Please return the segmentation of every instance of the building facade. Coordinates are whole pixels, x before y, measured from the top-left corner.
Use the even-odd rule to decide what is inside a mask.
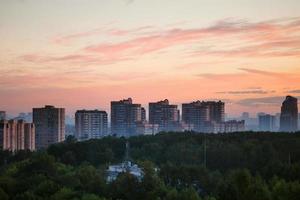
[[[56,108],[53,106],[47,105],[43,108],[33,108],[33,123],[35,124],[36,136],[36,147],[37,149],[46,148],[51,144],[52,144],[64,141],[65,137],[65,109],[63,108]]]
[[[196,102],[182,104],[182,121],[187,124],[194,128],[193,129],[193,130],[199,132],[212,132],[216,124],[220,124],[224,122],[225,120],[225,106],[224,102],[218,101],[219,102],[210,101],[204,102],[206,101],[194,101]]]
[[[221,123],[225,121],[225,103],[221,101],[205,101],[207,102],[202,102],[202,104],[208,106],[209,110],[209,117],[211,122]]]
[[[23,120],[1,120],[0,123],[0,144],[2,149],[5,150],[13,151],[26,150],[31,150],[31,151],[35,150],[35,127],[33,123],[27,123]]]
[[[206,124],[209,122],[210,118],[210,113],[209,108],[207,105],[203,105],[201,101],[197,101],[195,102],[182,104],[182,121],[191,127],[193,127],[192,129],[193,131],[202,132],[206,132]]]
[[[225,122],[219,123],[213,123],[213,124],[212,128],[210,132],[213,133],[228,133],[237,132],[241,132],[245,131],[245,121],[243,120],[239,121],[235,120],[230,120]]]
[[[293,132],[297,131],[298,127],[298,102],[297,98],[291,96],[287,96],[285,100],[283,102],[281,107],[280,124],[280,131],[289,132]]]
[[[272,115],[266,114],[264,115],[260,115],[258,116],[259,126],[259,130],[262,131],[276,131],[276,117]]]
[[[141,109],[141,118],[142,122],[146,122],[147,121],[146,118],[146,110],[143,106]]]
[[[75,137],[79,140],[85,140],[99,138],[108,135],[108,119],[107,114],[105,111],[93,110],[77,110],[75,114],[75,126],[76,132]]]
[[[152,124],[145,122],[141,122],[143,123],[138,123],[137,126],[137,134],[142,135],[154,135],[158,133],[159,131],[159,125],[157,124]]]
[[[151,124],[155,124],[159,125],[159,131],[177,131],[180,124],[179,125],[180,119],[180,113],[177,105],[170,105],[168,100],[166,99],[162,101],[149,103],[149,123]]]
[[[298,131],[300,131],[300,112],[298,115]]]
[[[143,113],[142,109],[141,104],[133,104],[131,98],[130,98],[118,101],[112,101],[111,104],[111,134],[119,136],[123,136],[127,137],[135,135],[137,135],[137,124],[142,122],[143,118]]]

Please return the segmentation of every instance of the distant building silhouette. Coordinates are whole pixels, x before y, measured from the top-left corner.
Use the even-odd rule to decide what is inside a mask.
[[[276,128],[276,120],[275,116],[267,114],[263,115],[259,115],[258,117],[259,123],[259,130],[262,131],[276,131],[275,126]]]
[[[280,116],[281,114],[280,113],[276,113],[275,116],[275,130],[278,131],[280,130]]]
[[[257,114],[257,118],[259,118],[259,116],[265,116],[267,114],[264,112],[258,112]]]
[[[251,116],[249,112],[242,112],[241,117],[237,118],[236,119],[240,121],[243,120],[244,120],[245,126],[245,130],[250,131],[250,130],[253,131],[257,131],[259,130],[258,123],[258,118],[256,117]],[[231,118],[230,120],[232,120]]]
[[[32,122],[32,113],[19,113],[19,115],[13,119],[19,120],[23,120],[27,122]]]
[[[15,120],[1,120],[0,123],[0,145],[3,150],[15,151],[24,150],[31,150],[31,151],[35,150],[35,128],[33,123],[27,123],[23,120],[17,120],[13,119]]]
[[[145,109],[142,109],[141,104],[133,104],[131,98],[130,98],[118,101],[112,101],[111,104],[111,133],[114,135],[121,136],[125,136],[127,137],[132,136],[138,134],[137,131],[137,124],[142,122],[143,119],[145,114]]]
[[[0,120],[5,120],[6,118],[6,112],[4,111],[0,111]]]
[[[241,119],[246,121],[247,120],[251,117],[250,116],[249,112],[243,112],[241,118]]]
[[[105,111],[93,110],[78,110],[75,114],[75,125],[76,133],[75,135],[78,140],[85,140],[89,139],[100,138],[107,135],[108,133],[108,121],[107,114]]]
[[[33,108],[33,123],[35,124],[36,130],[36,149],[47,148],[50,144],[57,143],[65,140],[65,109],[63,108],[56,108],[53,106],[47,105],[43,108]]]
[[[281,107],[280,124],[280,131],[292,132],[297,131],[298,127],[298,111],[297,98],[291,96],[287,96],[285,100],[283,102]]]
[[[170,105],[168,100],[166,98],[165,100],[156,102],[153,102],[149,103],[149,123],[152,124],[157,124],[159,127],[159,131],[177,131],[180,125],[180,114],[177,105]]]

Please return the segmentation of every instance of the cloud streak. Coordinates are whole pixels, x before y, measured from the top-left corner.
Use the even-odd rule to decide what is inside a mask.
[[[294,90],[286,91],[289,93],[295,93],[300,94],[300,89],[298,89]]]
[[[259,56],[295,56],[299,55],[299,50],[291,51],[283,51],[282,48],[289,48],[300,47],[300,39],[297,37],[289,36],[287,31],[291,30],[299,32],[300,25],[294,21],[284,25],[275,23],[271,24],[267,24],[266,22],[252,23],[241,21],[221,21],[210,27],[195,29],[180,29],[180,28],[168,30],[151,35],[136,38],[118,43],[103,43],[86,47],[85,50],[102,54],[109,54],[113,52],[118,55],[131,53],[139,55],[153,52],[175,46],[182,45],[204,40],[208,38],[215,38],[219,39],[224,36],[233,36],[245,42],[247,41],[256,42],[256,44],[252,45],[238,47],[230,50],[201,50],[201,52],[195,52],[191,55],[212,54],[210,55],[244,56],[252,55]],[[276,51],[267,51],[277,47]],[[258,37],[259,33],[265,36]]]
[[[276,92],[273,90],[269,91],[271,90],[238,90],[236,91],[228,91],[216,92],[219,94],[225,94],[240,95],[258,94],[267,94]]]
[[[285,78],[287,79],[294,80],[300,78],[300,74],[298,73],[291,73],[275,72],[263,70],[260,70],[252,68],[239,68],[237,69],[243,72],[231,73],[219,73],[221,74],[214,73],[208,73],[196,74],[196,76],[209,79],[216,79],[222,80],[231,79],[242,78],[246,76],[254,75],[259,76],[265,76],[271,78],[281,79]]]
[[[100,28],[89,31],[62,36],[55,38],[54,41],[59,44],[99,34],[104,34],[119,37],[118,42],[104,42],[92,44],[77,50],[76,55],[72,54],[53,56],[34,54],[30,54],[22,56],[25,61],[62,62],[81,62],[82,64],[91,62],[102,63],[116,63],[131,59],[137,59],[144,55],[153,53],[157,53],[163,50],[171,50],[176,47],[194,49],[199,45],[206,41],[210,41],[210,48],[201,48],[201,50],[183,51],[182,55],[194,57],[208,56],[233,58],[238,57],[295,57],[300,56],[300,18],[291,18],[293,19],[266,21],[253,23],[243,20],[230,20],[228,19],[220,21],[211,26],[204,28],[192,28],[188,29],[178,28],[174,28],[163,30],[158,30],[151,26],[144,26],[129,30],[125,30],[114,28]],[[231,40],[232,44],[226,43]],[[41,56],[43,59],[36,59]],[[32,56],[30,59],[30,55],[36,55]]]
[[[248,106],[252,107],[259,106],[280,106],[283,101],[286,98],[283,96],[271,96],[271,97],[253,98],[248,98],[237,101],[237,104],[244,106]],[[299,96],[295,98],[300,98]]]

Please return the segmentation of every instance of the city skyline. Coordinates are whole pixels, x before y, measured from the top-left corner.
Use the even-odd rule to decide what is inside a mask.
[[[220,101],[226,103],[226,110],[225,108],[224,110],[225,118],[234,119],[239,118],[243,118],[245,114],[249,115],[248,118],[257,118],[258,120],[259,115],[264,114],[269,114],[273,115],[280,114],[282,101],[287,97],[285,96],[282,97],[276,97],[273,102],[274,107],[276,105],[276,109],[269,112],[268,111],[260,110],[251,111],[243,110],[239,112],[233,114],[228,112],[227,113],[228,109],[227,107],[230,106],[230,101],[229,104],[226,100],[214,99],[196,99],[191,101],[172,103],[173,104],[177,106],[181,116],[183,111],[182,106],[182,105],[202,101]],[[88,106],[76,107],[71,110],[66,109],[66,119],[72,120],[71,119],[75,120],[75,116],[77,111],[84,110],[88,111],[91,110],[105,111],[110,117],[111,113],[111,109],[110,104],[113,100],[110,100],[108,106],[101,107],[99,106],[94,107]],[[3,111],[7,119],[27,119],[26,121],[30,121],[29,118],[33,117],[32,116],[32,108],[30,110],[24,111],[24,110],[13,113],[3,109],[1,110],[0,111],[1,117]],[[149,103],[151,103],[152,102],[148,102],[144,104],[140,104],[142,109],[143,109],[148,113],[149,111]],[[33,107],[42,107],[46,105],[62,107],[64,107],[65,108],[69,106],[59,106],[59,104],[54,104],[48,103],[50,104],[40,104],[39,106],[35,105]],[[153,100],[155,101],[159,101],[170,100],[168,97],[167,99]],[[122,98],[119,98],[124,100],[129,98],[134,99],[131,97]],[[292,96],[298,99],[300,96]],[[147,114],[146,119],[149,120],[149,118]],[[300,106],[300,102],[298,102],[298,106]],[[286,95],[289,96],[291,95]]]
[[[8,120],[5,111],[0,111],[0,145],[3,149],[7,149],[13,151],[28,149],[30,150],[47,148],[49,145],[65,141],[67,135],[72,135],[80,141],[92,139],[99,139],[107,136],[128,137],[142,135],[154,135],[161,132],[178,132],[193,131],[197,133],[223,134],[226,133],[250,131],[277,132],[297,132],[299,127],[298,98],[287,96],[282,103],[280,114],[272,115],[261,112],[257,114],[256,120],[250,117],[249,113],[244,112],[239,119],[226,119],[225,114],[225,103],[221,101],[197,101],[186,103],[182,103],[182,111],[178,110],[178,105],[170,104],[168,99],[155,102],[149,102],[149,112],[138,103],[134,102],[132,98],[111,101],[111,120],[109,125],[108,120],[108,115],[106,111],[94,110],[77,110],[75,116],[75,125],[74,129],[66,134],[66,123],[65,108],[57,108],[51,105],[46,105],[40,108],[32,108],[32,120],[26,121],[30,117],[29,113],[21,113],[18,117]]]
[[[300,195],[300,0],[0,0],[0,200],[36,199],[41,200],[119,200],[245,200],[298,200]]]
[[[154,102],[168,98],[173,104],[180,105],[184,102],[191,102],[197,100],[223,100],[226,104],[225,113],[238,117],[242,112],[249,112],[253,115],[258,112],[279,113],[281,104],[287,94],[300,98],[300,38],[300,21],[299,10],[300,2],[296,0],[283,1],[279,0],[268,1],[250,0],[229,1],[207,0],[172,1],[114,0],[110,1],[90,0],[86,4],[82,0],[46,1],[24,0],[13,0],[0,2],[1,45],[0,50],[0,110],[5,110],[7,114],[15,115],[21,112],[30,112],[31,108],[50,104],[66,108],[67,114],[72,115],[79,109],[92,109],[109,110],[110,100],[131,97],[143,107],[147,107],[148,102]]]

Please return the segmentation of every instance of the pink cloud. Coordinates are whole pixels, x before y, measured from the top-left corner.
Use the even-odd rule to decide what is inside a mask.
[[[199,51],[195,51],[191,53],[191,56],[202,56],[207,55],[227,57],[251,57],[249,56],[256,57],[275,57],[300,56],[300,50],[299,52],[300,44],[300,39],[296,39],[292,37],[285,40],[279,39],[281,40],[273,40],[267,41],[265,40],[261,41],[257,41],[255,42],[259,44],[248,44],[243,46],[230,49],[226,50],[217,50],[219,49],[211,50],[210,49]]]
[[[139,35],[146,34],[148,30],[149,31],[151,30],[155,30],[155,27],[151,26],[144,26],[133,29],[129,29],[129,30],[115,28],[107,27],[108,25],[103,26],[103,27],[90,30],[66,35],[60,35],[55,37],[51,39],[51,42],[58,44],[68,44],[76,40],[86,38],[93,36],[98,36],[102,35],[107,36],[113,36],[118,37],[127,36],[130,34],[135,35]]]
[[[158,34],[135,38],[134,39],[118,43],[103,43],[96,45],[92,45],[85,48],[86,51],[107,55],[140,55],[159,51],[163,49],[175,46],[189,44],[201,41],[210,38],[214,38],[219,39],[223,36],[231,36],[233,40],[237,39],[241,40],[241,44],[245,43],[247,45],[234,48],[233,50],[223,51],[219,50],[211,51],[204,51],[203,54],[213,54],[217,55],[220,54],[243,56],[253,55],[272,56],[298,56],[299,51],[289,51],[292,49],[300,47],[300,39],[294,34],[300,34],[300,25],[295,20],[287,24],[283,24],[262,22],[256,23],[250,23],[243,21],[221,21],[210,27],[197,29],[173,29],[167,30]],[[280,51],[278,52],[274,51],[270,52],[265,51],[276,48]],[[256,43],[251,45],[248,44],[249,42]],[[254,54],[256,50],[258,53]]]
[[[115,56],[115,57],[102,56],[98,55],[77,54],[72,54],[60,56],[38,55],[40,54],[27,54],[20,57],[19,58],[25,61],[35,63],[54,63],[61,62],[71,64],[83,64],[87,65],[94,64],[108,65],[113,64],[117,62],[126,61],[130,60],[130,58],[120,57]]]
[[[73,40],[76,39],[77,39],[90,36],[97,34],[100,34],[103,30],[103,28],[100,28],[96,29],[83,32],[80,32],[72,34],[61,36],[57,36],[50,40],[54,43],[61,44],[68,43]]]
[[[119,62],[138,58],[146,54],[155,53],[174,47],[201,44],[201,42],[212,39],[212,48],[210,48],[188,52],[188,55],[193,57],[209,55],[223,57],[271,57],[294,56],[300,56],[300,18],[294,18],[296,19],[267,21],[262,22],[252,23],[245,21],[222,20],[209,27],[204,28],[186,29],[174,28],[161,31],[156,30],[146,34],[144,30],[153,30],[152,26],[145,26],[130,30],[112,29],[113,28],[103,29],[97,29],[90,31],[64,36],[59,40],[71,40],[105,32],[112,35],[121,36],[125,34],[133,37],[124,41],[112,43],[101,43],[87,46],[79,50],[77,54],[73,54],[58,56],[52,56],[33,54],[26,55],[22,57],[24,60],[32,62],[66,62],[86,64],[92,63],[103,64],[111,64]],[[235,46],[227,49],[219,44],[226,44],[227,40],[236,42]]]
[[[287,79],[296,84],[298,84],[300,79],[300,73],[290,73],[276,72],[264,70],[260,70],[253,68],[238,68],[238,69],[243,72],[229,73],[219,73],[221,74],[213,73],[209,73],[199,74],[195,75],[198,76],[202,78],[210,79],[218,81],[227,81],[236,83],[249,82],[254,82],[254,84],[256,80],[260,82],[264,82],[267,84],[270,82],[274,82],[274,79],[279,86],[281,82],[282,83],[285,84]],[[264,75],[264,78],[260,77]]]

